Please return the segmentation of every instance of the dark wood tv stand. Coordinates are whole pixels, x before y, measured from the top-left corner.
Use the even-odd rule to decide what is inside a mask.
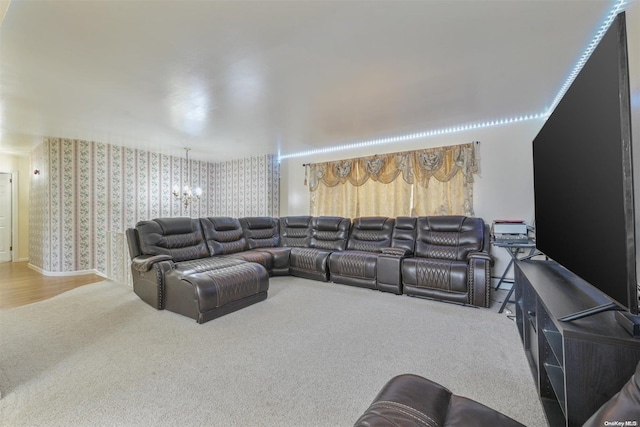
[[[580,426],[602,405],[621,389],[633,374],[640,358],[640,340],[633,338],[616,322],[614,312],[604,312],[570,322],[558,321],[561,317],[610,302],[605,295],[555,262],[544,260],[515,261],[516,323],[548,421],[550,426]]]

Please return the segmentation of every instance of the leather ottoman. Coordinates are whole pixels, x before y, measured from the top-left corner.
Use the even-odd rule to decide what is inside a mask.
[[[269,275],[267,271],[262,265],[254,263],[240,263],[221,268],[184,275],[173,275],[177,270],[167,273],[164,299],[167,310],[193,318],[200,324],[266,299],[269,285]]]

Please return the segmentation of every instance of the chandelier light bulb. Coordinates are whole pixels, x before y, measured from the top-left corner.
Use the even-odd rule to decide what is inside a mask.
[[[172,194],[177,200],[181,200],[186,208],[193,202],[198,201],[201,197],[203,192],[201,188],[197,187],[193,189],[187,184],[183,185],[182,192],[180,191],[180,187],[177,183],[173,188]],[[188,172],[187,182],[191,182],[191,170],[188,155],[190,148],[185,148],[186,154],[186,160]]]

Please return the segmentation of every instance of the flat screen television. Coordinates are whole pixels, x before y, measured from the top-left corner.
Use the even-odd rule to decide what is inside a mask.
[[[638,315],[638,291],[636,269],[637,264],[635,203],[640,199],[634,192],[633,167],[631,112],[625,16],[623,11],[615,19],[575,79],[545,123],[533,142],[536,248],[607,295],[612,301],[610,309],[626,310],[634,315]]]

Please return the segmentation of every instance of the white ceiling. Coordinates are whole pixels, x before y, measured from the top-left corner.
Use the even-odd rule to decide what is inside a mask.
[[[377,138],[472,122],[542,112],[550,103],[613,5],[613,0],[281,1],[58,1],[12,0],[0,29],[0,152],[28,152],[46,136],[86,139],[182,156],[184,146],[192,147],[191,158],[218,161],[269,153],[287,154],[362,139]]]

